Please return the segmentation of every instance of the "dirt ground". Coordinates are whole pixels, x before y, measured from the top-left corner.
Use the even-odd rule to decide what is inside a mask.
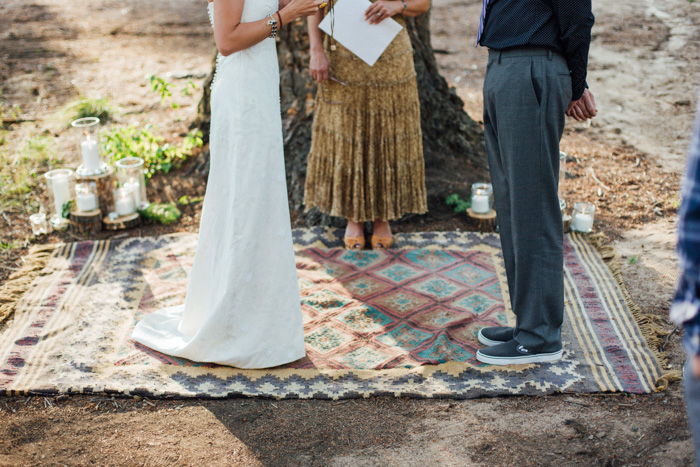
[[[436,465],[669,466],[692,465],[693,453],[679,382],[666,391],[648,396],[607,395],[498,398],[463,401],[376,398],[335,402],[237,399],[220,401],[156,401],[92,397],[48,398],[0,398],[0,465],[403,465]],[[565,192],[566,201],[590,200],[600,207],[597,227],[608,235],[624,256],[623,274],[633,299],[647,312],[665,320],[676,274],[674,247],[678,192],[695,107],[700,47],[700,5],[683,0],[593,0],[596,21],[588,81],[601,113],[590,126],[569,124],[561,148],[569,154]],[[0,101],[17,105],[37,121],[12,126],[5,136],[8,147],[19,148],[28,136],[49,135],[62,159],[77,162],[70,134],[56,112],[78,96],[107,97],[118,107],[116,124],[151,122],[172,139],[184,133],[195,114],[198,95],[173,96],[180,106],[173,110],[149,90],[147,77],[156,74],[181,85],[189,78],[199,85],[210,70],[213,46],[204,1],[87,0],[4,0],[0,5]],[[472,118],[479,120],[486,51],[472,47],[481,0],[434,0],[432,14],[433,43],[443,75],[455,86]],[[203,194],[205,180],[187,174],[187,167],[167,177],[153,178],[153,202]],[[0,240],[27,239],[26,213],[20,210],[2,212]],[[451,215],[399,224],[397,230],[466,228],[462,220]],[[198,207],[188,206],[180,223],[170,228],[148,226],[128,233],[134,235],[198,229]],[[678,334],[667,321],[660,322],[670,333],[663,349],[669,353],[668,370],[679,369],[684,359]],[[26,247],[0,251],[0,284],[20,262]],[[73,241],[67,234],[53,234],[37,241]]]

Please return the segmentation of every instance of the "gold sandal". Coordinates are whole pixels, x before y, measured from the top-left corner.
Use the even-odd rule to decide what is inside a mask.
[[[372,249],[387,249],[391,247],[392,243],[393,237],[389,236],[390,237],[384,237],[373,235],[372,234],[371,239]]]
[[[364,249],[365,245],[365,237],[363,236],[361,237],[344,237],[344,241],[346,249],[355,250],[360,250]]]

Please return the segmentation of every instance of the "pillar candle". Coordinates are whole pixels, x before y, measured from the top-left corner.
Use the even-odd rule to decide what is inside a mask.
[[[98,144],[96,140],[89,139],[82,142],[81,147],[83,166],[90,171],[96,171],[100,169],[100,162]]]
[[[133,196],[135,205],[137,209],[141,209],[140,208],[142,204],[141,195],[141,188],[139,182],[135,181],[131,181],[123,184],[123,186],[127,191],[131,191]]]
[[[134,213],[135,211],[134,199],[130,192],[122,191],[117,194],[115,202],[116,211],[119,216],[126,216]]]
[[[51,181],[55,210],[59,217],[63,217],[62,216],[63,205],[71,200],[70,185],[68,177],[56,178]]]
[[[78,193],[76,197],[76,203],[79,210],[83,212],[92,211],[98,209],[97,199],[94,193],[88,192],[83,193]]]
[[[573,220],[573,228],[577,231],[586,233],[592,231],[593,221],[593,216],[588,213],[575,213]]]
[[[471,207],[472,211],[476,214],[488,214],[491,210],[489,196],[487,195],[472,195],[471,202]]]

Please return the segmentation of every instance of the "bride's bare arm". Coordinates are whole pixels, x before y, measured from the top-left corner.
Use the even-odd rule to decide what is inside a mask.
[[[268,26],[269,17],[254,22],[242,23],[241,19],[245,0],[214,0],[214,35],[217,48],[222,55],[226,56],[248,48],[262,41],[270,36],[272,26]],[[288,4],[273,16],[278,22],[278,28],[280,17],[283,26],[298,18],[311,15],[317,12],[322,0],[291,0]]]

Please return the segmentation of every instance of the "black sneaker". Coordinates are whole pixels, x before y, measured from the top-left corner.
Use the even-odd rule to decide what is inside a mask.
[[[478,350],[476,356],[477,360],[484,363],[496,365],[524,364],[529,363],[538,363],[555,361],[561,359],[563,352],[563,348],[555,349],[529,349],[518,343],[514,338],[506,342],[497,345]]]
[[[483,344],[489,346],[494,346],[508,341],[514,338],[514,327],[498,326],[494,327],[487,327],[480,329],[477,336],[479,341]]]

